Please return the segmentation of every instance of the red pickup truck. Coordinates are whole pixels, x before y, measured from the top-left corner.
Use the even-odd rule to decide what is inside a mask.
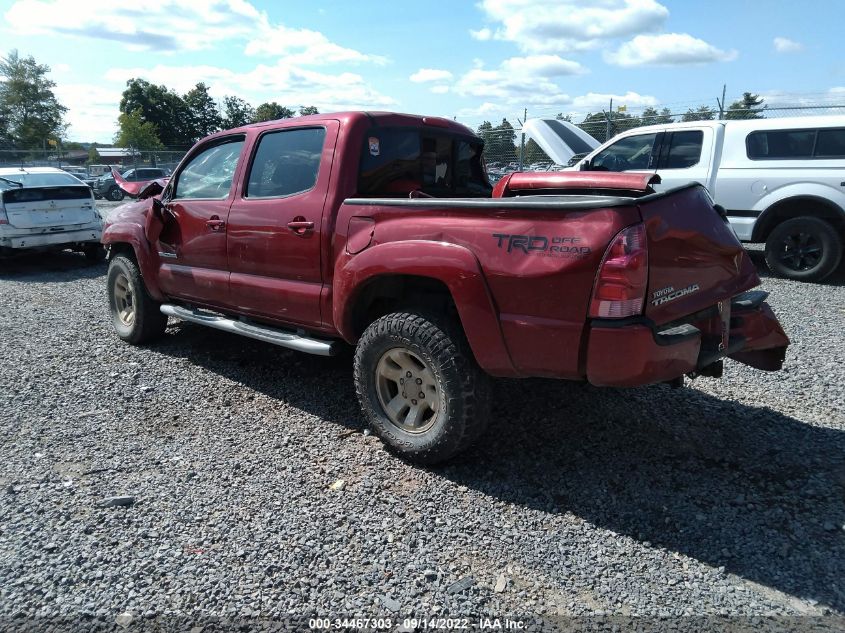
[[[354,378],[365,417],[385,443],[405,457],[430,464],[453,456],[477,438],[487,423],[490,399],[489,377],[557,377],[612,387],[682,382],[685,375],[720,376],[725,357],[768,371],[781,369],[788,340],[765,300],[755,268],[706,190],[696,184],[654,194],[654,175],[589,172],[510,174],[492,188],[482,160],[483,142],[466,127],[446,119],[386,113],[353,112],[310,116],[252,125],[215,134],[199,142],[183,160],[168,183],[153,183],[109,218],[102,238],[109,250],[108,295],[112,321],[120,338],[137,345],[162,336],[170,316],[312,354],[332,355],[343,345],[355,345]]]

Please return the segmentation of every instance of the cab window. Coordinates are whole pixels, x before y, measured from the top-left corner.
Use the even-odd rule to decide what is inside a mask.
[[[261,137],[249,174],[245,196],[252,198],[283,197],[307,191],[313,188],[316,183],[319,171],[323,146],[326,134],[325,128],[315,128],[284,130],[265,134]]]
[[[590,169],[595,170],[616,172],[630,170],[646,170],[652,168],[652,157],[658,133],[651,133],[631,136],[621,139],[603,150],[592,159]]]
[[[685,131],[673,132],[669,141],[668,151],[662,149],[661,153],[665,153],[665,157],[662,164],[658,169],[683,169],[692,167],[700,162],[703,142],[703,132],[700,130],[687,130]]]
[[[477,197],[490,195],[492,188],[488,181],[482,160],[483,143],[478,139],[460,136],[426,128],[374,128],[365,136],[361,152],[358,183],[359,195],[407,197],[411,192],[418,191],[433,196]]]
[[[225,199],[229,194],[233,177],[244,142],[243,138],[225,140],[205,148],[193,156],[178,176],[173,199]]]

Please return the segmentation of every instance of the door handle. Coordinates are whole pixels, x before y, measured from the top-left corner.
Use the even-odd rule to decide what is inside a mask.
[[[292,231],[298,235],[304,235],[314,230],[315,225],[313,221],[308,221],[302,216],[297,216],[294,220],[288,223],[287,225]]]
[[[218,215],[213,215],[210,219],[206,221],[206,226],[208,227],[213,231],[219,231],[225,227],[225,221],[221,220]]]

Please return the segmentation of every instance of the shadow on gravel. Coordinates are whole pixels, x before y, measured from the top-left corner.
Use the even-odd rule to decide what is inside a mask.
[[[767,408],[750,406],[717,398],[693,388],[672,390],[664,386],[625,390],[599,389],[586,385],[547,380],[498,381],[491,426],[480,446],[451,464],[433,470],[437,474],[494,498],[553,514],[570,513],[600,527],[680,553],[783,592],[845,611],[845,431],[812,426]],[[169,328],[172,335],[152,349],[159,353],[185,358],[212,372],[346,428],[361,429],[363,422],[354,394],[350,357],[328,359],[299,354],[186,323]]]
[[[51,283],[61,281],[71,281],[79,279],[94,279],[105,275],[107,271],[107,266],[104,262],[98,263],[89,262],[83,254],[70,251],[61,251],[57,252],[49,252],[33,253],[0,259],[0,280],[9,280],[33,283]]]
[[[845,258],[844,258],[838,269],[828,277],[820,282],[790,282],[793,283],[815,283],[815,285],[828,286],[845,286]],[[747,250],[747,252],[754,263],[761,279],[772,278],[774,277],[765,262],[763,250]]]
[[[534,380],[498,384],[493,425],[482,444],[463,461],[440,469],[445,477],[498,499],[555,514],[569,512],[597,526],[686,555],[739,576],[795,596],[814,600],[843,612],[845,604],[845,431],[812,426],[767,408],[750,406],[714,397],[692,388],[672,390],[664,386],[625,390],[599,389],[586,385]]]

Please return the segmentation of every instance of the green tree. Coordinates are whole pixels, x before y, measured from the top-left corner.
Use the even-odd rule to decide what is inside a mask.
[[[226,96],[224,99],[224,113],[222,123],[223,129],[229,129],[239,127],[251,123],[255,117],[255,109],[246,101],[236,96]]]
[[[706,120],[713,120],[716,114],[713,109],[707,106],[699,106],[696,110],[688,109],[688,111],[682,115],[682,121],[685,122],[701,121]]]
[[[115,145],[122,147],[129,147],[142,150],[162,149],[163,145],[158,137],[156,127],[153,123],[144,120],[142,110],[138,108],[129,113],[120,113],[118,120],[119,129],[115,136]]]
[[[640,117],[640,125],[642,126],[662,124],[668,124],[674,121],[670,111],[668,108],[664,108],[659,112],[655,107],[646,107]]]
[[[99,164],[103,161],[96,147],[93,146],[88,149],[88,158],[86,162],[88,164]]]
[[[294,117],[296,113],[292,110],[275,102],[266,102],[259,105],[255,111],[255,122],[259,122],[290,118]]]
[[[12,50],[7,57],[0,59],[0,132],[0,144],[27,149],[43,148],[48,138],[60,138],[65,131],[64,114],[68,109],[60,104],[53,91],[56,83],[46,77],[50,70],[48,65],[38,64],[32,55],[25,58],[20,57],[17,50]]]
[[[486,161],[491,162],[498,160],[491,155],[493,140],[493,132],[492,134],[493,127],[491,123],[485,120],[477,129],[478,136],[484,140],[484,146],[483,155]]]
[[[526,142],[525,149],[524,165],[540,162],[552,162],[548,156],[536,142],[532,139],[528,139]]]
[[[517,150],[515,145],[516,133],[513,127],[506,118],[503,118],[502,123],[494,128],[490,131],[491,138],[489,158],[496,161],[511,162],[517,160]]]
[[[300,116],[313,115],[320,114],[316,106],[310,105],[312,106],[304,106],[300,107],[299,114]]]
[[[767,106],[763,105],[763,100],[759,95],[744,91],[742,99],[733,102],[729,107],[725,114],[725,118],[730,120],[743,119],[758,119],[763,118],[763,111]]]
[[[562,113],[558,113],[555,117],[556,120],[566,121],[567,122],[572,123],[572,115],[570,114],[565,115]]]
[[[154,85],[142,79],[132,78],[127,83],[127,87],[123,92],[119,108],[121,113],[128,114],[140,108],[143,121],[151,123],[156,127],[158,137],[165,146],[182,147],[192,145],[195,140],[188,124],[191,118],[184,100],[179,94],[163,85]]]
[[[222,123],[222,118],[216,103],[209,93],[209,88],[205,83],[201,82],[196,84],[194,88],[184,95],[183,99],[187,108],[188,116],[186,127],[192,143],[221,129]]]

